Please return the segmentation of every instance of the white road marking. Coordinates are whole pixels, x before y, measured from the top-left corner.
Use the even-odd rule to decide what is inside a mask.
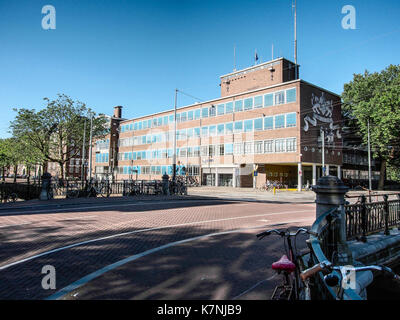
[[[264,216],[283,215],[292,213],[311,212],[308,210],[295,210],[297,211],[292,211],[271,213],[254,215],[236,217],[219,219],[193,222],[171,225],[149,228],[141,229],[133,231],[121,233],[99,238],[84,241],[58,248],[43,252],[39,254],[20,260],[14,262],[0,267],[0,271],[15,265],[25,262],[47,255],[64,250],[83,245],[95,242],[109,239],[121,236],[129,235],[143,232],[159,230],[178,227],[191,225],[195,225],[207,223],[224,221],[240,219],[252,218]]]
[[[263,222],[267,222],[271,221],[266,219],[262,219],[257,221]]]
[[[31,222],[27,222],[25,223],[16,224],[6,225],[1,225],[0,228],[3,228],[15,226],[19,226],[33,223]]]

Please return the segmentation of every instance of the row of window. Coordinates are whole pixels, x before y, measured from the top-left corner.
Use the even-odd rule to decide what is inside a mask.
[[[296,113],[288,113],[279,115],[233,122],[223,123],[216,125],[207,126],[185,129],[177,130],[177,140],[183,140],[202,137],[213,136],[221,136],[234,133],[251,132],[283,128],[296,127]],[[119,147],[125,146],[140,145],[172,141],[173,139],[173,132],[165,132],[151,135],[146,135],[121,139],[119,141]]]
[[[251,110],[257,108],[267,107],[295,102],[296,100],[296,88],[290,88],[292,89],[282,90],[275,92],[257,96],[211,106],[185,112],[177,113],[177,122],[183,122],[228,114],[235,112],[239,112]],[[173,123],[174,119],[174,114],[165,116],[123,125],[120,128],[121,132],[153,128]]]
[[[104,139],[106,140],[100,140],[96,141],[96,151],[105,150],[103,149],[108,149],[109,147],[110,140],[108,139]]]
[[[198,146],[177,148],[177,157],[197,157],[216,156],[248,154],[278,153],[287,152],[296,152],[297,148],[297,138],[282,138],[280,139],[274,139],[251,142],[229,143],[216,145]],[[143,160],[162,159],[173,158],[173,149],[160,149],[156,150],[152,150],[118,153],[118,160],[122,161],[131,160]]]
[[[144,174],[161,175],[165,174],[172,175],[173,173],[173,168],[172,164],[167,166],[120,166],[116,169],[118,174]],[[176,173],[179,175],[186,175],[186,172],[190,176],[198,176],[200,173],[200,167],[195,165],[188,165],[187,167],[183,165],[176,165]]]
[[[95,162],[98,163],[108,163],[109,159],[109,153],[98,153],[97,155],[96,153]]]

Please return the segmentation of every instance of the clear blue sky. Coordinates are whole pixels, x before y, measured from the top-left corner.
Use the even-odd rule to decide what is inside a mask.
[[[8,125],[15,115],[11,108],[20,107],[41,109],[44,105],[43,97],[55,98],[57,93],[64,93],[85,103],[99,113],[112,114],[112,106],[123,105],[123,117],[132,118],[172,108],[175,87],[204,100],[220,97],[219,76],[233,70],[233,47],[236,43],[237,67],[244,68],[253,65],[255,48],[262,61],[270,60],[272,42],[275,48],[275,57],[280,56],[293,60],[293,18],[290,0],[187,0],[183,1],[161,0],[156,1],[88,0],[0,0],[0,137],[7,137]],[[301,65],[300,78],[340,94],[344,84],[352,79],[353,73],[360,73],[365,70],[378,71],[391,64],[399,64],[400,40],[400,0],[350,0],[342,1],[298,0],[298,60]],[[349,3],[356,8],[357,30],[344,30],[341,26],[342,15],[341,8]],[[56,30],[42,30],[42,6],[50,4],[56,8]],[[194,100],[179,95],[178,106],[192,104]]]

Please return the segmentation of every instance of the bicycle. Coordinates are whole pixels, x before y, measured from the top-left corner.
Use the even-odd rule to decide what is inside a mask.
[[[15,203],[17,201],[18,197],[19,196],[15,193],[13,192],[8,194],[7,194],[4,199],[6,203]]]
[[[273,263],[271,267],[279,274],[283,274],[282,283],[276,286],[271,296],[271,300],[310,300],[311,296],[309,282],[307,281],[303,281],[300,277],[300,271],[306,269],[302,260],[302,255],[298,254],[296,243],[296,237],[300,234],[308,234],[315,235],[315,233],[304,228],[300,228],[295,232],[290,232],[288,228],[286,231],[280,231],[275,229],[266,231],[256,235],[259,240],[263,239],[265,237],[274,233],[284,238],[284,245],[286,253],[277,261]],[[292,242],[292,238],[294,238],[294,246]]]
[[[87,197],[96,197],[100,194],[101,197],[109,197],[111,193],[111,188],[109,185],[108,181],[104,183],[105,182],[100,182],[100,184],[99,184],[96,182],[89,181],[89,182],[85,189],[85,193]]]
[[[400,283],[400,276],[393,272],[391,268],[381,265],[375,265],[356,267],[351,268],[343,266],[335,266],[329,261],[323,261],[306,270],[303,271],[300,276],[303,281],[306,281],[313,276],[320,272],[327,273],[324,277],[324,281],[327,285],[331,287],[335,287],[339,286],[337,295],[335,300],[343,300],[344,292],[344,286],[342,284],[344,277],[349,270],[356,272],[365,271],[377,271],[382,272],[383,275],[390,275],[392,279]],[[332,271],[337,271],[337,273],[333,274]]]

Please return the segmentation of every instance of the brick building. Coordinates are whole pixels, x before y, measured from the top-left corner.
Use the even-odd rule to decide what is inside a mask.
[[[327,173],[341,176],[343,159],[341,128],[343,122],[341,112],[341,101],[340,96],[296,77],[296,64],[284,58],[280,58],[221,76],[221,97],[216,99],[177,108],[176,143],[177,165],[178,174],[186,174],[194,177],[204,185],[244,187],[261,186],[268,180],[296,187],[308,183],[315,184],[318,177],[322,175],[322,129],[324,133],[325,161]],[[115,179],[160,179],[163,173],[172,174],[174,125],[174,109],[133,119],[121,119],[121,107],[116,107],[114,115],[110,120],[112,124],[110,134],[104,141],[97,141],[95,147],[96,156],[93,160],[93,167],[97,176],[101,175],[103,170],[114,174]]]

